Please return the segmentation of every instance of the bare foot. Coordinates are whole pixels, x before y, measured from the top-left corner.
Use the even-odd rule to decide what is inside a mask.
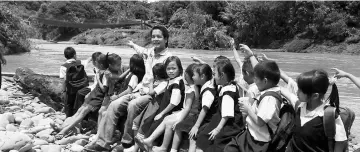
[[[152,149],[153,145],[152,146],[152,141],[148,138],[145,139],[141,142],[144,144],[147,151]]]
[[[152,148],[153,152],[166,152],[167,150],[167,148],[159,147],[155,146]]]

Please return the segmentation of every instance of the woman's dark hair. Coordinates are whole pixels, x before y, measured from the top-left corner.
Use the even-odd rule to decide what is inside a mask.
[[[166,27],[157,25],[158,26],[155,26],[151,29],[150,34],[151,36],[153,32],[156,28],[157,29],[161,31],[164,38],[167,42],[166,41],[165,47],[168,47],[169,35],[169,33]]]
[[[107,62],[107,55],[103,54],[100,54],[96,59],[95,61],[105,69],[106,69],[110,66],[109,65]]]
[[[176,56],[171,56],[167,58],[165,62],[165,67],[167,68],[170,62],[175,61],[179,70],[180,74],[179,72],[180,76],[183,74],[183,69],[180,59]]]
[[[193,80],[192,78],[194,74],[193,71],[198,65],[199,64],[193,63],[191,64],[186,68],[185,73],[188,74],[189,77]]]
[[[134,54],[130,59],[129,66],[130,72],[131,72],[138,77],[138,82],[139,82],[143,79],[145,72],[145,68],[144,61],[141,55],[137,54]]]
[[[94,52],[92,55],[92,61],[96,61],[98,56],[102,54],[101,52]]]
[[[276,85],[279,83],[280,77],[280,71],[278,66],[276,62],[272,61],[263,61],[265,62],[260,62],[255,66],[254,71],[255,76],[256,76],[261,79],[267,78],[269,81]]]
[[[160,79],[167,79],[168,77],[168,75],[166,73],[166,68],[164,64],[162,63],[158,63],[154,65],[152,69],[154,78],[157,77]]]
[[[212,68],[207,64],[203,64],[196,66],[197,67],[193,70],[196,72],[200,75],[204,74],[206,76],[206,80],[208,81],[212,79],[213,77]]]
[[[218,72],[219,73],[223,72],[223,74],[224,72],[226,76],[228,81],[230,82],[234,81],[235,77],[235,70],[233,66],[230,62],[226,61],[219,61],[221,62],[217,62],[216,65],[216,69]]]
[[[317,70],[313,70],[300,74],[297,78],[298,89],[308,96],[310,96],[314,93],[319,93],[321,97],[324,97],[328,89],[329,83],[330,85],[329,80],[327,72],[321,69],[315,69]],[[339,113],[339,99],[338,90],[336,84],[332,84],[332,89],[330,95],[328,99],[330,103],[330,105],[336,107],[336,108]]]

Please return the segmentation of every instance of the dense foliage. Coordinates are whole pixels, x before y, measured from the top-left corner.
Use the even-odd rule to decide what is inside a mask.
[[[123,20],[128,19],[138,19],[147,20],[154,24],[161,24],[166,26],[171,30],[171,35],[170,47],[184,47],[194,49],[210,49],[227,48],[229,37],[234,37],[237,43],[245,43],[251,47],[266,48],[279,48],[283,47],[290,51],[297,51],[301,48],[312,46],[311,44],[359,43],[360,13],[360,1],[259,1],[255,2],[247,1],[213,1],[209,2],[203,1],[194,2],[190,1],[164,1],[151,3],[147,3],[143,1],[90,1],[78,2],[61,1],[57,2],[7,2],[20,7],[24,10],[20,17],[25,18],[27,13],[33,16],[76,22],[118,23]],[[87,29],[81,29],[58,27],[44,25],[36,22],[36,20],[31,20],[33,29],[35,27],[38,34],[31,34],[31,36],[43,37],[45,39],[55,39],[61,37],[70,37],[85,31]],[[288,49],[294,45],[284,45],[288,43],[299,44],[298,39],[303,45]]]

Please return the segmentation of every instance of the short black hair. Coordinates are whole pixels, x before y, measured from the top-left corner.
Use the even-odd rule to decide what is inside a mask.
[[[74,48],[72,47],[66,47],[64,51],[64,55],[66,59],[70,59],[75,57],[74,56],[76,55],[76,52]]]
[[[158,63],[154,65],[152,69],[154,77],[156,77],[156,76],[161,79],[167,79],[168,77],[167,73],[166,72],[166,68],[164,63]]]
[[[101,55],[103,53],[99,52],[94,52],[92,55],[92,61],[96,61],[97,57]]]
[[[166,41],[165,47],[168,47],[169,37],[169,33],[166,27],[158,25],[157,25],[153,27],[150,32],[150,35],[152,35],[152,32],[156,29],[157,29],[161,31],[164,38],[167,42]]]
[[[255,76],[261,79],[262,79],[266,78],[272,82],[276,85],[279,83],[280,77],[280,71],[278,66],[276,62],[272,61],[264,61],[259,63],[255,66],[254,71]]]
[[[181,60],[176,56],[171,56],[167,58],[165,62],[166,69],[167,67],[170,63],[170,62],[175,61],[180,73],[179,73],[181,77],[183,73],[183,68],[181,62]]]
[[[217,56],[214,61],[215,63],[219,62],[224,61],[231,63],[230,59],[225,56],[219,55],[221,56]]]

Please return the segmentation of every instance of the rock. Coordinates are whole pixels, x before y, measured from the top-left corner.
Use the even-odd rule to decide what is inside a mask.
[[[1,114],[0,117],[0,131],[3,130],[3,131],[6,130],[6,125],[8,125],[10,123],[14,123],[15,121],[15,120],[14,116],[10,113],[3,113],[5,114]]]
[[[84,147],[76,144],[72,144],[70,150],[74,152],[80,152],[84,150]]]
[[[36,116],[31,118],[31,119],[34,123],[34,126],[37,126],[39,124],[40,120],[44,119],[44,118],[43,114],[40,114]]]
[[[62,146],[60,145],[42,145],[41,147],[41,151],[44,152],[61,152]]]
[[[0,131],[0,150],[5,151],[13,150],[17,150],[20,152],[24,152],[31,149],[32,145],[32,141],[30,137],[29,137],[25,134],[17,132],[12,132]]]
[[[11,150],[8,152],[20,152],[17,150]]]
[[[10,101],[8,100],[1,100],[0,98],[0,105],[5,105],[10,103]]]
[[[64,80],[59,78],[43,75],[37,74],[28,68],[17,68],[14,76],[14,80],[18,83],[24,88],[29,90],[33,90],[38,93],[48,97],[52,99],[53,100],[43,100],[39,97],[40,101],[44,103],[58,111],[62,108],[62,104],[64,100],[63,94],[64,84]]]
[[[35,126],[35,127],[28,129],[30,130],[22,131],[22,132],[26,133],[35,134],[41,131],[46,129],[50,129],[52,127],[48,126]]]
[[[10,106],[12,107],[7,107],[6,110],[11,111],[16,111],[22,109],[18,106]]]
[[[51,124],[55,123],[54,122],[54,120],[50,118],[48,118],[40,120],[38,124],[33,123],[36,125],[34,126],[42,126],[51,127]]]
[[[39,138],[44,140],[48,142],[49,143],[54,143],[55,141],[55,137],[50,135],[43,135],[39,137]]]
[[[30,114],[29,116],[28,114],[24,112],[21,112],[13,114],[15,118],[17,117],[24,118],[22,119],[30,118]]]
[[[40,138],[40,137],[44,136],[51,135],[51,133],[55,130],[51,129],[46,129],[44,130],[43,130],[37,133],[35,136]]]
[[[34,140],[33,145],[46,145],[50,144],[46,141],[42,139],[34,139],[33,142]]]
[[[81,146],[85,146],[88,142],[88,141],[84,139],[79,139],[81,140],[77,140],[74,144],[81,145]]]
[[[60,125],[63,124],[63,121],[59,119],[56,118],[54,121],[56,123]]]
[[[45,113],[45,114],[54,112],[56,111],[52,108],[50,107],[43,107],[39,109],[35,109],[35,113]]]
[[[73,143],[78,140],[83,139],[89,139],[89,136],[85,136],[85,135],[78,134],[78,135],[65,138],[64,138],[60,140],[55,142],[57,144],[61,145],[65,145],[69,143]]]
[[[36,97],[31,101],[34,103],[39,103],[40,101],[41,100],[37,97]]]
[[[24,122],[24,119],[20,117],[15,117],[15,123],[18,124],[20,124],[23,120]]]
[[[34,111],[34,108],[32,106],[28,105],[23,109],[30,111]]]
[[[12,124],[8,124],[6,127],[6,131],[10,131],[15,132],[17,131],[17,128]]]
[[[29,118],[27,119],[25,119],[25,120],[21,122],[20,127],[22,129],[27,129],[31,128],[34,124],[34,122]]]
[[[63,121],[66,119],[66,115],[62,114],[63,115],[55,115],[55,118],[57,118]]]

